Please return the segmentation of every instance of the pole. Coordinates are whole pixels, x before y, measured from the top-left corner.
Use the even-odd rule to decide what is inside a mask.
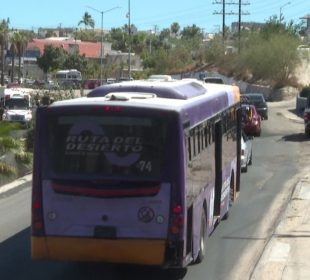
[[[222,24],[223,26],[222,29],[223,27],[222,33],[223,39],[223,43],[224,45],[225,35],[225,0],[223,0],[223,17],[222,22],[223,20]]]
[[[128,77],[130,81],[131,79],[131,25],[130,16],[131,18],[130,12],[131,14],[130,5],[130,0],[128,0],[128,31],[129,35],[128,54]]]
[[[103,11],[101,11],[101,43],[100,60],[100,85],[104,84],[103,83]]]
[[[238,28],[238,52],[240,55],[241,41],[241,0],[239,0],[239,13]]]
[[[86,7],[91,9],[101,14],[101,38],[100,49],[101,47],[100,54],[100,85],[102,85],[103,81],[103,54],[104,56],[103,47],[103,14],[104,14],[115,9],[120,8],[119,6],[114,7],[110,9],[103,11],[101,11],[97,9],[90,6],[86,6]]]
[[[282,20],[282,9],[286,6],[292,3],[290,2],[288,2],[286,3],[280,7],[279,21],[281,24]]]

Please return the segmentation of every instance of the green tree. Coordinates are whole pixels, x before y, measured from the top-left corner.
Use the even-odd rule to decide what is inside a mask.
[[[28,170],[30,170],[32,161],[32,153],[27,152],[25,142],[21,140],[15,139],[12,134],[12,132],[20,129],[20,125],[16,123],[2,123],[0,129],[0,155],[6,155],[0,159],[0,179],[6,178],[11,176],[15,176],[19,175],[17,168],[11,161],[9,156],[11,153],[14,157],[16,163],[27,167]]]
[[[180,30],[180,25],[176,22],[175,22],[171,24],[170,28],[172,35],[173,33],[176,38],[176,34],[177,36]]]
[[[80,39],[82,41],[92,42],[96,42],[99,40],[96,38],[96,34],[95,34],[94,30],[88,30],[84,29],[86,30],[80,30],[77,34],[76,39]]]
[[[277,16],[273,15],[275,16],[270,17],[269,19],[262,28],[260,32],[261,36],[266,40],[270,38],[275,34],[285,34],[291,36],[296,36],[296,38],[299,34],[299,32],[302,28],[302,23],[300,24],[294,24],[294,22],[293,21],[285,22],[278,20]]]
[[[42,69],[45,74],[49,73],[51,71],[55,70],[60,69],[63,64],[65,56],[65,52],[62,48],[51,46],[53,45],[46,45],[44,49],[44,53],[41,57],[37,58],[37,62],[38,66]]]
[[[194,24],[191,26],[184,27],[182,31],[181,32],[182,38],[187,39],[199,38],[201,39],[203,38],[203,34],[202,33],[201,28],[200,28]]]
[[[85,55],[79,55],[78,52],[76,52],[72,54],[68,54],[64,56],[64,60],[62,65],[60,67],[63,69],[76,69],[82,72],[83,72],[84,69],[86,69],[87,63],[87,59],[86,61]],[[81,73],[83,74],[85,73]]]
[[[18,80],[19,84],[21,81],[21,77],[22,73],[21,68],[21,59],[24,55],[24,51],[25,51],[27,46],[30,39],[29,34],[25,32],[16,32],[15,35],[15,42],[18,58]]]
[[[45,38],[56,37],[56,35],[55,31],[51,30],[48,30],[45,35]]]
[[[159,39],[162,41],[165,39],[169,39],[170,37],[170,29],[168,28],[166,28],[162,30],[159,35]]]
[[[125,27],[121,28],[113,28],[110,30],[109,37],[107,38],[112,44],[112,48],[116,50],[120,50],[120,51],[124,52],[128,51],[127,43],[128,33],[125,28]]]
[[[84,28],[87,29],[88,26],[91,26],[89,27],[94,28],[95,24],[95,21],[93,20],[91,15],[87,12],[85,12],[83,16],[82,20],[79,21],[78,25],[84,24]]]
[[[12,62],[11,75],[11,82],[14,82],[15,68],[15,57],[17,52],[17,48],[18,38],[19,37],[17,31],[16,33],[15,31],[10,39],[11,46],[10,44],[10,50],[12,58]]]
[[[263,40],[261,36],[260,38],[259,44],[257,44],[257,39],[254,39],[251,44],[249,41],[249,47],[243,51],[239,61],[243,63],[243,69],[248,69],[252,74],[255,81],[263,80],[271,84],[276,87],[280,87],[289,83],[289,79],[292,75],[299,62],[298,54],[296,49],[299,43],[297,39],[287,34],[274,34],[267,40]]]
[[[297,50],[297,46],[301,43],[298,35],[300,27],[292,22],[287,23],[279,21],[276,16],[272,16],[260,30],[242,35],[241,46],[241,52],[238,58],[235,69],[240,73],[250,73],[252,82],[263,81],[270,84],[275,87],[281,87],[289,84],[296,67],[300,61]]]

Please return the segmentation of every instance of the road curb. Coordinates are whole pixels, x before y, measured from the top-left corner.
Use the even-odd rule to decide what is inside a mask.
[[[0,186],[0,194],[4,193],[14,188],[18,187],[18,186],[26,183],[32,180],[32,174],[28,174],[23,177],[17,179],[12,182],[2,186]]]
[[[296,279],[298,278],[292,278],[292,275],[300,275],[300,279],[310,279],[310,272],[309,270],[310,260],[308,252],[309,252],[310,244],[307,233],[310,227],[310,185],[309,168],[305,168],[300,174],[300,177],[293,190],[291,198],[283,214],[280,221],[265,248],[250,278],[252,280],[267,280]]]

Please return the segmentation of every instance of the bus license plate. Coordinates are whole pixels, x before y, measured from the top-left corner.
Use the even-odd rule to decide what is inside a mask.
[[[97,226],[96,226],[94,230],[94,237],[99,238],[115,239],[116,237],[116,229],[115,227]]]

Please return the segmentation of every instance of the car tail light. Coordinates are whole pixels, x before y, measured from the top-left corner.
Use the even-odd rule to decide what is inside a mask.
[[[305,112],[304,115],[304,121],[306,122],[310,120],[310,113],[309,112]]]

